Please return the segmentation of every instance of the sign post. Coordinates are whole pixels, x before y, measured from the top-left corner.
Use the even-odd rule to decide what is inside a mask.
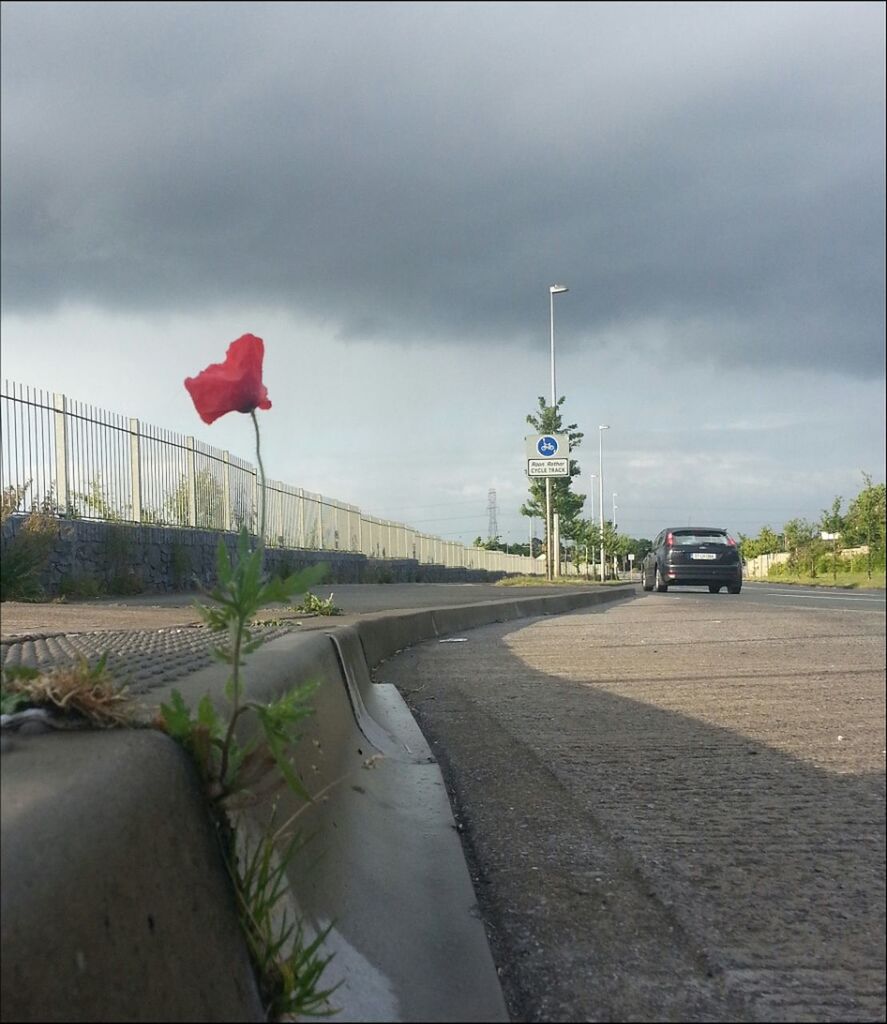
[[[569,454],[569,435],[549,433],[524,437],[527,463],[527,475],[531,478],[544,478],[546,482],[546,575],[549,580],[554,579],[554,566],[558,564],[559,554],[553,551],[553,541],[551,499],[551,478],[570,477]]]

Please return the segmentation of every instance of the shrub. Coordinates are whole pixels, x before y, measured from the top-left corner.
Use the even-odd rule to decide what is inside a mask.
[[[67,598],[94,598],[102,596],[106,593],[106,587],[101,581],[92,576],[79,575],[75,576],[64,576],[59,583],[59,595]]]
[[[173,586],[177,590],[185,589],[185,585],[190,582],[190,578],[193,571],[191,556],[187,547],[179,541],[173,541],[171,548],[170,562]]]
[[[11,600],[38,600],[44,595],[39,582],[40,575],[46,567],[58,538],[58,522],[53,516],[43,511],[33,510],[24,517],[19,517],[16,512],[26,490],[26,486],[5,488],[0,503],[0,529],[2,533],[0,585],[0,601]]]

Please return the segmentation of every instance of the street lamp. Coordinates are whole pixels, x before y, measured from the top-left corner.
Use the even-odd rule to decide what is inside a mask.
[[[599,425],[599,499],[600,521],[600,564],[601,582],[603,583],[605,579],[604,554],[604,517],[603,494],[602,453],[602,436],[604,430],[610,429],[609,425]]]
[[[550,361],[551,383],[551,404],[554,416],[557,407],[555,365],[554,316],[554,296],[568,291],[568,287],[558,284],[550,285]],[[552,549],[551,482],[550,478],[546,476],[546,518],[547,562],[547,576],[550,581],[554,579],[555,554]],[[559,551],[557,557],[559,563]]]

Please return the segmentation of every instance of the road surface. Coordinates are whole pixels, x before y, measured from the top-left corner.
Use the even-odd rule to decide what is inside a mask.
[[[885,891],[885,620],[883,595],[748,586],[737,596],[678,589],[631,598],[605,609],[487,627],[410,649],[378,668],[377,680],[397,683],[442,764],[512,1018],[521,1021],[884,1021]]]

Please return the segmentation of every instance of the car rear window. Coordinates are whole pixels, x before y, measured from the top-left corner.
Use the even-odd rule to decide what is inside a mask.
[[[677,531],[673,534],[675,546],[690,546],[704,544],[718,544],[726,546],[728,542],[727,537],[724,533],[709,531],[703,531],[683,532]]]

